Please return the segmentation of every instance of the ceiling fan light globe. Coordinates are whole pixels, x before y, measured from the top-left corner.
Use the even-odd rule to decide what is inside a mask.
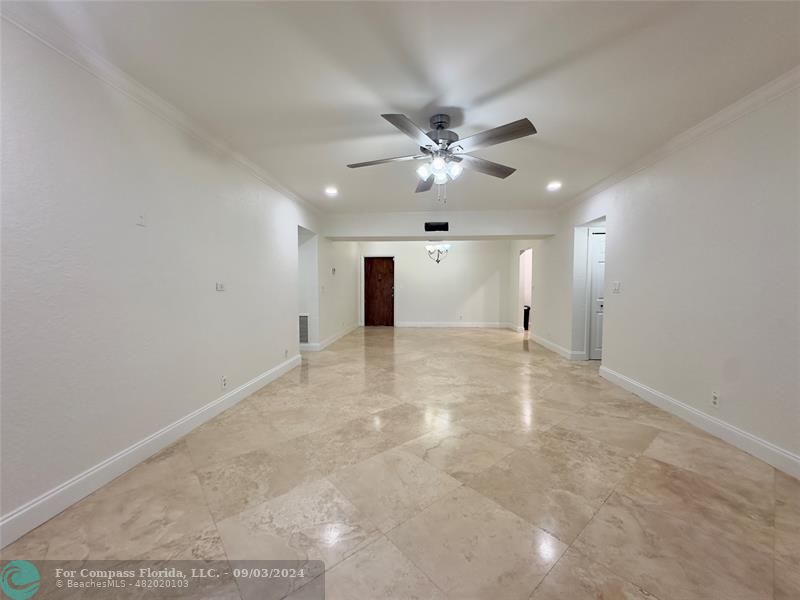
[[[431,166],[433,173],[437,173],[445,170],[446,166],[445,159],[440,156],[436,156],[432,161]]]
[[[443,184],[447,183],[448,179],[447,173],[445,172],[439,172],[434,174],[434,183],[439,184]]]
[[[463,167],[459,163],[455,162],[450,162],[447,166],[447,170],[450,177],[454,180],[458,178],[463,172]]]
[[[416,171],[417,174],[422,181],[427,180],[431,175],[430,167],[427,163],[420,166]]]

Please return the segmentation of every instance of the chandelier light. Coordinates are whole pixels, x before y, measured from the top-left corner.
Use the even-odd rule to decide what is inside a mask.
[[[434,261],[438,264],[447,256],[450,248],[450,244],[433,244],[431,245],[426,245],[425,249],[429,258]]]
[[[451,158],[440,155],[434,155],[431,160],[418,167],[416,171],[418,176],[422,181],[426,181],[433,176],[433,183],[440,185],[447,183],[448,181],[457,179],[463,171],[463,168],[458,161]]]

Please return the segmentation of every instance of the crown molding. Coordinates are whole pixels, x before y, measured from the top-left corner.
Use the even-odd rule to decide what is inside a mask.
[[[800,87],[800,66],[797,66],[775,79],[731,104],[687,130],[677,135],[658,148],[646,154],[567,201],[559,211],[563,213],[573,208],[582,202],[606,190],[664,159],[675,152],[699,141],[783,95]]]
[[[17,2],[13,3],[2,3],[0,17],[38,41],[61,55],[106,84],[121,92],[154,114],[217,152],[229,157],[250,174],[276,191],[307,209],[319,214],[321,210],[279,183],[273,176],[218,137],[214,135],[180,109],[151,90],[101,56],[97,52],[81,43],[72,35],[61,27],[53,25],[41,25],[42,19],[36,16],[40,8],[36,2]]]

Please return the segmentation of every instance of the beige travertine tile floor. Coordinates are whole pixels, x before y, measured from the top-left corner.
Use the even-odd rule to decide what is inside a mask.
[[[307,354],[299,367],[14,543],[2,555],[30,558],[90,558],[323,559],[326,564],[326,590],[328,599],[439,598],[535,599],[783,600],[800,599],[800,482],[600,379],[596,363],[568,362],[508,330],[360,328],[321,353]],[[294,593],[296,598],[311,597],[310,584]]]

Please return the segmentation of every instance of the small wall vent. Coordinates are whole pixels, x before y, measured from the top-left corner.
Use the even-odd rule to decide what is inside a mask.
[[[449,231],[449,222],[425,222],[425,231],[428,232],[444,231],[445,232]]]
[[[308,343],[309,338],[308,331],[308,315],[299,315],[299,343]]]

